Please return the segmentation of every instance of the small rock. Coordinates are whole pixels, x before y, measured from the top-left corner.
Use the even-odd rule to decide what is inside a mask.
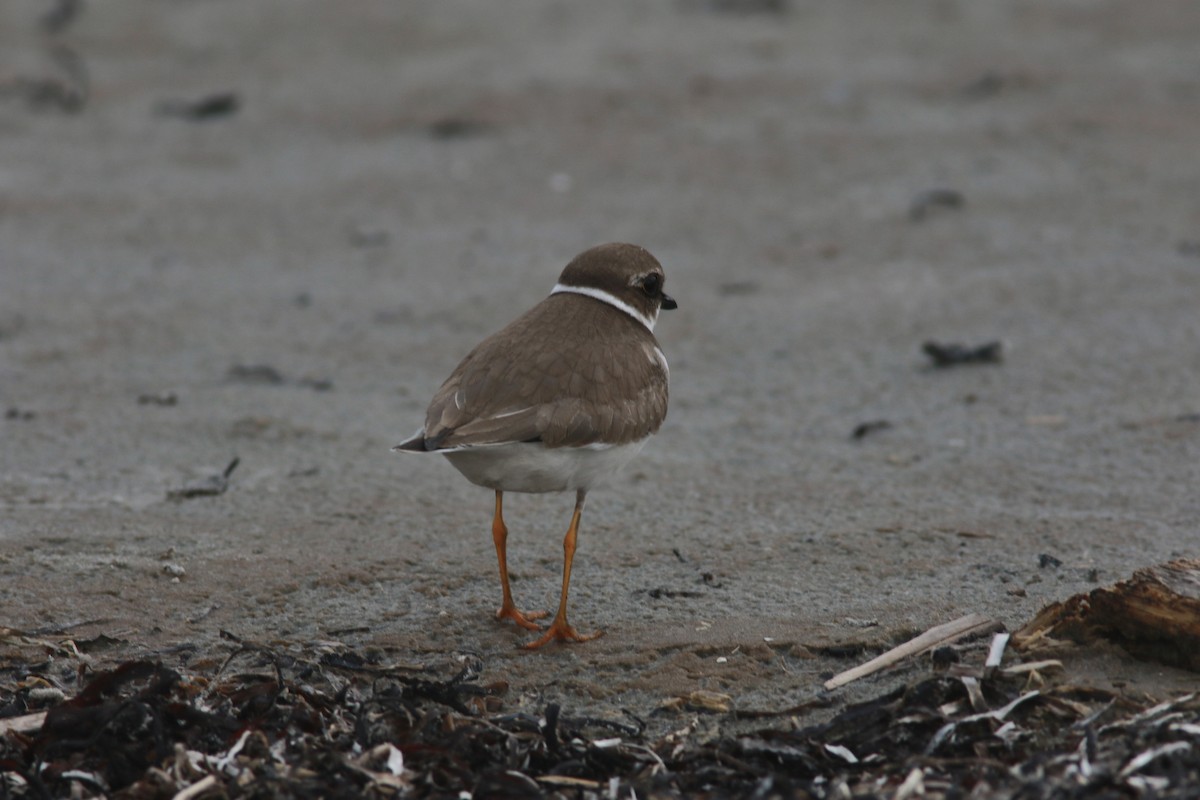
[[[137,404],[142,405],[175,406],[178,402],[178,397],[174,392],[170,391],[156,393],[148,393],[140,394],[137,399]]]
[[[934,367],[943,368],[967,364],[996,364],[1001,362],[1003,357],[1003,346],[1001,341],[990,341],[983,344],[971,347],[956,343],[941,343],[933,341],[926,341],[922,346],[922,350],[932,361]]]
[[[864,422],[859,424],[852,430],[851,438],[855,440],[860,440],[873,433],[885,430],[892,427],[892,423],[888,420],[881,419]]]
[[[965,206],[965,198],[962,193],[952,189],[936,188],[921,192],[914,198],[910,205],[908,215],[910,220],[914,222],[924,221],[934,209],[947,209],[958,210]]]
[[[1038,559],[1039,569],[1052,568],[1056,569],[1062,566],[1062,561],[1051,555],[1042,553],[1044,554],[1039,554]]]
[[[191,121],[206,121],[231,116],[237,112],[241,103],[239,96],[233,92],[218,92],[192,100],[175,99],[163,101],[158,105],[157,110],[160,115],[174,117]]]
[[[271,366],[262,364],[255,365],[235,364],[229,368],[226,376],[228,380],[242,383],[278,385],[284,383],[284,377],[278,370]]]

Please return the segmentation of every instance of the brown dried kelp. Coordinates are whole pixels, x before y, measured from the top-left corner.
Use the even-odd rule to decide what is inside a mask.
[[[779,717],[779,727],[705,739],[688,720],[697,710],[666,705],[650,713],[654,730],[679,729],[649,737],[643,720],[582,716],[550,703],[534,713],[504,711],[504,685],[480,683],[485,665],[475,656],[461,656],[453,667],[421,668],[374,649],[362,652],[329,642],[306,645],[253,643],[229,634],[225,657],[196,660],[194,670],[150,660],[129,661],[107,671],[88,673],[86,656],[64,671],[71,648],[58,648],[59,663],[0,667],[0,798],[97,797],[353,797],[631,797],[762,797],[855,798],[962,797],[1079,798],[1099,796],[1189,798],[1200,783],[1200,698],[1192,694],[1150,707],[1110,691],[1071,686],[1048,687],[1032,680],[1035,665],[1011,665],[999,670],[961,661],[942,674],[894,689],[870,701],[847,706],[825,723],[805,726]],[[54,681],[66,691],[41,717],[29,713],[28,686]]]

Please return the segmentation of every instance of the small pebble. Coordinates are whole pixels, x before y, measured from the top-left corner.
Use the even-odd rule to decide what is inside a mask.
[[[1063,562],[1059,559],[1051,555],[1042,553],[1038,557],[1038,561],[1039,567],[1043,569],[1050,568],[1056,569],[1061,566]]]

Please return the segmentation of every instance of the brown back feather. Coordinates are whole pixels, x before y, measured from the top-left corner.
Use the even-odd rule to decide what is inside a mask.
[[[472,350],[440,388],[427,410],[425,434],[442,448],[539,440],[549,447],[577,446],[598,442],[623,443],[640,439],[657,431],[666,416],[668,401],[668,375],[653,354],[656,341],[652,333],[624,312],[595,299],[573,294],[556,294],[547,299]],[[572,330],[572,337],[547,342],[540,331]],[[638,387],[630,399],[622,399],[626,387]]]

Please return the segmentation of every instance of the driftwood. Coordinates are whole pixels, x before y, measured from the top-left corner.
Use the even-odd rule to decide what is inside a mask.
[[[886,668],[908,657],[950,642],[969,634],[981,632],[997,624],[994,620],[979,614],[971,614],[928,630],[919,636],[904,643],[859,666],[843,672],[825,682],[824,687],[829,691]]]
[[[1186,669],[1200,671],[1200,559],[1182,559],[1136,570],[1130,579],[1049,605],[1014,635],[1014,644],[1020,649],[1031,649],[1048,637],[1084,643],[1100,638],[1117,642],[1136,658],[1155,661]]]

